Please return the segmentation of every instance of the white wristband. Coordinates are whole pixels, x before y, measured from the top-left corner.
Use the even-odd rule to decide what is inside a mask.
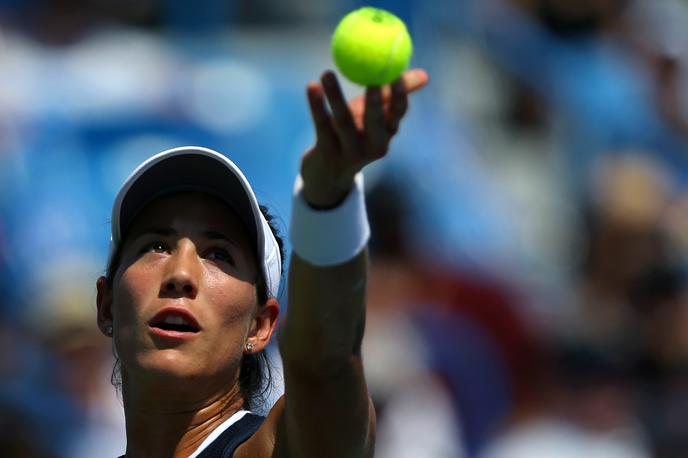
[[[353,186],[349,194],[342,203],[333,209],[323,210],[312,209],[302,196],[303,181],[300,175],[296,179],[294,191],[290,229],[290,239],[293,250],[299,257],[316,266],[328,266],[341,264],[353,258],[363,250],[367,243],[370,236],[370,230],[368,222],[364,196],[363,175],[359,172],[355,177]]]

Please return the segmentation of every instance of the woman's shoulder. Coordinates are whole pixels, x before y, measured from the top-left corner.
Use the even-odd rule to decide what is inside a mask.
[[[222,425],[210,435],[197,451],[192,454],[189,458],[230,458],[234,457],[234,452],[243,444],[252,438],[265,422],[266,417],[260,416],[247,411],[242,411],[235,414],[238,418],[234,419],[230,418],[229,422]],[[126,458],[125,454],[118,458]]]
[[[211,443],[207,445],[200,454],[196,455],[196,458],[230,458],[234,456],[234,453],[237,448],[252,437],[259,430],[265,419],[265,417],[248,412],[246,412],[240,419],[234,422],[217,436]]]
[[[285,398],[283,394],[274,405],[267,416],[252,436],[236,448],[236,452],[233,458],[254,458],[265,457],[286,456],[283,452],[287,449],[284,442],[286,438],[284,433],[278,433],[279,430],[283,430],[284,426],[283,418]],[[280,440],[276,440],[279,436]]]

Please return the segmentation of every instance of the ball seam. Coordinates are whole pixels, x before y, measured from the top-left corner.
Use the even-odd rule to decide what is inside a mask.
[[[380,72],[378,72],[377,76],[381,77],[388,71],[393,57],[404,36],[404,32],[403,28],[398,31],[390,51],[387,55],[387,59],[385,64],[382,68]]]

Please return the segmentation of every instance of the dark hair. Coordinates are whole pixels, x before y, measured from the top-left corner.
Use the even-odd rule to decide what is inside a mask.
[[[240,392],[244,401],[244,408],[248,409],[255,408],[254,404],[264,401],[272,386],[272,376],[270,364],[265,351],[243,355],[240,366],[239,381]],[[277,242],[280,251],[281,261],[281,271],[284,267],[284,242],[274,220],[274,216],[269,213],[267,207],[259,205],[260,210],[267,222]],[[121,242],[115,249],[109,259],[105,275],[108,284],[112,286],[115,273],[119,267],[122,244]],[[269,297],[268,287],[262,271],[260,269],[256,286],[257,301],[260,306],[266,302]],[[111,383],[119,390],[122,384],[121,371],[121,362],[115,353],[116,362],[111,377]]]
[[[264,401],[272,386],[272,374],[270,365],[265,351],[243,355],[240,368],[239,379],[239,385],[246,410],[247,409],[255,408],[254,403]],[[259,205],[261,212],[265,218],[277,242],[280,252],[281,266],[280,266],[282,272],[284,268],[284,242],[274,221],[274,216],[269,213],[267,207]],[[266,302],[269,297],[269,293],[267,283],[261,269],[256,286],[257,298],[259,307]]]

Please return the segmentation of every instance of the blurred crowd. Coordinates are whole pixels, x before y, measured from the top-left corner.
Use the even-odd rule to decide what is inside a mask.
[[[408,24],[415,46],[412,64],[429,69],[431,85],[413,98],[410,112],[387,160],[365,170],[372,235],[368,318],[364,349],[367,378],[378,412],[377,456],[401,458],[688,457],[688,27],[688,0],[392,0],[365,3],[391,10]],[[314,139],[305,100],[305,84],[332,66],[328,39],[339,17],[364,3],[356,1],[84,0],[0,0],[0,397],[0,456],[72,458],[120,455],[125,446],[122,404],[111,384],[112,348],[95,326],[95,280],[106,267],[111,201],[127,174],[141,159],[175,145],[198,144],[222,151],[239,164],[286,233],[292,185],[302,152]],[[345,91],[353,97],[363,90],[345,82]],[[277,376],[272,399],[282,390]]]

